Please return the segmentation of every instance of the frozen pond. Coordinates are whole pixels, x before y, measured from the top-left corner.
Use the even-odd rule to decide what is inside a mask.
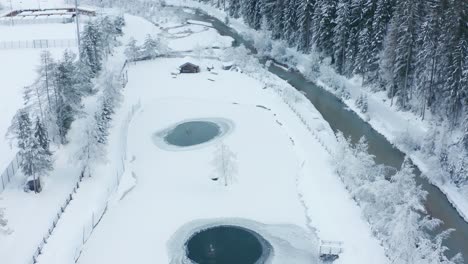
[[[187,244],[187,250],[188,258],[196,263],[201,264],[257,264],[264,263],[265,256],[264,251],[270,251],[264,246],[266,243],[262,237],[254,232],[243,228],[232,226],[219,226],[204,230],[191,237]]]
[[[220,135],[221,129],[216,123],[207,121],[193,121],[189,122],[186,122],[178,125],[168,133],[165,137],[165,141],[169,144],[181,147],[185,147],[192,146],[204,143],[209,141]]]
[[[185,119],[167,128],[153,134],[153,142],[159,147],[166,150],[173,151],[191,150],[207,146],[208,145],[213,144],[230,133],[234,128],[234,123],[230,120],[223,118],[198,118],[196,119]]]

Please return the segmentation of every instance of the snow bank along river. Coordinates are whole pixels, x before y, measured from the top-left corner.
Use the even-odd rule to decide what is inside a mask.
[[[302,91],[329,124],[334,131],[341,131],[347,137],[351,137],[354,142],[358,141],[364,135],[369,143],[369,152],[374,155],[377,163],[383,164],[399,169],[404,159],[405,155],[391,144],[386,138],[375,130],[366,122],[353,112],[347,109],[347,106],[335,96],[313,83],[305,79],[300,73],[288,71],[271,63],[270,72],[287,81],[298,90]],[[435,186],[429,183],[428,180],[421,176],[421,172],[416,166],[415,171],[417,181],[428,193],[427,199],[425,204],[428,214],[443,221],[445,223],[439,228],[444,229],[455,229],[450,238],[445,241],[445,245],[449,247],[448,255],[451,256],[459,252],[468,257],[468,225],[448,200],[446,196]],[[192,13],[193,19],[209,22],[218,30],[220,34],[232,37],[235,45],[242,44],[255,53],[253,46],[232,29],[219,20],[207,14],[197,11]]]

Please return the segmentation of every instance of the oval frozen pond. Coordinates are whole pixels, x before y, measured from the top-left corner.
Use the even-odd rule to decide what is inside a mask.
[[[267,243],[261,236],[254,232],[244,228],[232,226],[217,226],[201,231],[190,238],[187,244],[187,255],[189,259],[196,263],[201,264],[262,264],[269,254],[270,249],[266,246]]]
[[[232,131],[234,127],[234,123],[230,120],[222,118],[202,118],[196,119],[184,120],[154,134],[152,138],[154,143],[161,148],[174,151],[181,150],[189,150],[212,144]]]
[[[186,122],[178,125],[167,134],[164,139],[167,143],[173,145],[181,147],[185,147],[192,146],[204,143],[209,141],[220,135],[221,129],[216,123],[208,121],[193,121],[189,122]]]

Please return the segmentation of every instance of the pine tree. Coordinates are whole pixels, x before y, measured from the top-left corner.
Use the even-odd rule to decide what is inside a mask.
[[[85,26],[82,35],[81,42],[80,59],[90,70],[93,74],[93,77],[95,77],[102,67],[102,63],[103,53],[101,47],[103,47],[103,41],[101,33],[102,33],[98,26],[95,22],[89,21]]]
[[[125,50],[125,54],[130,61],[137,61],[135,60],[139,57],[140,49],[137,45],[137,41],[133,38],[130,38],[130,39]]]
[[[358,35],[357,33],[358,39],[355,49],[355,60],[352,68],[348,70],[348,73],[355,73],[363,75],[365,82],[368,78],[368,75],[371,70],[369,66],[373,55],[369,48],[374,40],[374,31],[373,27],[374,17],[377,7],[377,0],[361,0],[359,5],[356,6],[360,9],[359,27],[360,29]]]
[[[323,52],[327,56],[332,56],[332,63],[334,63],[333,48],[333,32],[336,24],[335,23],[336,13],[337,1],[317,0],[316,5],[314,16],[314,23],[313,27],[314,31],[314,41],[319,51]]]
[[[315,0],[302,0],[304,1],[299,1],[299,5],[297,13],[299,29],[299,35],[298,46],[299,50],[306,52],[310,51],[312,44],[312,37],[313,33],[312,28],[313,20],[312,22],[314,12]]]
[[[244,19],[245,22],[252,28],[257,30],[261,28],[262,21],[261,10],[261,1],[259,0],[243,0],[241,5],[242,15]]]
[[[297,16],[298,2],[300,1],[294,0],[286,0],[284,6],[283,14],[284,24],[284,35],[283,37],[287,42],[290,46],[295,46],[297,43],[297,35],[299,26],[298,25]]]
[[[55,84],[57,92],[56,121],[59,129],[61,142],[62,144],[66,144],[66,135],[71,126],[71,124],[75,119],[75,115],[79,113],[82,107],[81,101],[82,93],[77,87],[77,71],[74,62],[74,55],[66,50],[62,61],[58,63],[54,75]]]
[[[52,153],[50,150],[49,144],[50,142],[46,131],[44,126],[41,121],[37,117],[35,126],[34,137],[34,149],[36,150],[36,154],[34,158],[35,160],[35,173],[38,177],[45,176],[53,169]]]
[[[339,0],[337,6],[336,19],[335,21],[336,25],[334,29],[333,39],[334,45],[335,66],[338,73],[343,75],[344,71],[344,67],[346,63],[347,56],[347,50],[349,41],[349,37],[351,24],[351,0]]]
[[[272,23],[273,23],[272,31],[272,35],[273,39],[281,39],[283,38],[284,30],[284,19],[282,10],[284,10],[284,5],[283,0],[276,0],[276,2],[273,11],[272,10],[273,19]]]
[[[370,42],[368,47],[361,47],[360,51],[366,53],[367,61],[367,78],[369,82],[373,82],[377,83],[379,80],[379,70],[380,56],[382,49],[383,51],[385,37],[387,34],[387,29],[389,26],[390,21],[392,17],[395,4],[395,0],[377,0],[376,11],[375,11],[372,23],[372,38]]]
[[[229,15],[235,18],[239,18],[240,17],[241,5],[241,1],[243,0],[229,0]]]
[[[388,41],[395,43],[395,46],[386,46],[385,53],[389,54],[394,54],[393,66],[391,66],[393,77],[394,85],[392,85],[391,97],[398,96],[399,103],[402,108],[407,109],[411,93],[410,89],[413,84],[415,67],[416,51],[416,43],[419,26],[421,23],[422,5],[423,1],[421,0],[410,1],[402,0],[397,0],[396,9],[391,23],[389,36],[397,39]]]
[[[459,118],[463,112],[463,107],[468,105],[468,27],[468,4],[464,1],[459,1],[451,0],[449,23],[448,34],[449,34],[447,46],[447,59],[446,70],[447,74],[444,89],[445,106],[447,110],[447,114],[451,119],[453,123],[459,123]]]
[[[144,58],[153,59],[167,52],[168,48],[162,43],[160,39],[154,38],[150,35],[147,35],[145,41],[141,50],[141,53]]]

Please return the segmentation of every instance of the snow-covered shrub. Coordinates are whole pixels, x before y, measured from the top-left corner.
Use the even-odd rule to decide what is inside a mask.
[[[307,60],[302,61],[300,68],[305,78],[314,82],[320,77],[320,69],[319,60],[318,56],[314,53],[312,53],[308,58]]]
[[[265,56],[269,56],[272,50],[272,46],[271,35],[268,31],[262,31],[258,34],[253,35],[254,46],[257,51],[259,55]]]
[[[355,103],[357,107],[361,112],[362,113],[367,113],[368,109],[368,100],[367,95],[363,94],[362,94],[356,99]]]
[[[373,232],[383,243],[387,253],[394,263],[419,263],[450,264],[458,263],[456,259],[448,259],[444,254],[447,248],[441,244],[448,237],[449,232],[438,233],[433,239],[432,234],[442,221],[425,216],[424,200],[427,194],[416,182],[412,164],[408,159],[404,161],[400,170],[393,175],[387,175],[388,171],[381,165],[376,164],[373,156],[368,153],[366,141],[362,139],[354,145],[339,132],[337,138],[339,144],[333,156],[334,161],[336,165],[335,170],[354,199],[362,207],[363,215],[370,224]],[[432,262],[427,262],[428,258]]]
[[[344,77],[339,75],[335,72],[333,68],[326,63],[322,62],[320,65],[320,79],[323,83],[331,88],[336,91],[337,90],[341,88],[344,84]]]
[[[238,47],[233,47],[226,49],[223,55],[223,61],[234,61],[244,72],[249,73],[257,73],[258,69],[262,67],[258,61],[258,60],[253,57],[248,49],[242,45]]]
[[[351,95],[346,86],[344,85],[342,85],[337,91],[337,96],[342,99],[344,100],[348,100],[351,99]]]
[[[411,150],[412,151],[417,151],[421,149],[421,144],[419,140],[406,129],[400,133],[399,134],[395,139],[395,144],[403,146],[403,147]]]

